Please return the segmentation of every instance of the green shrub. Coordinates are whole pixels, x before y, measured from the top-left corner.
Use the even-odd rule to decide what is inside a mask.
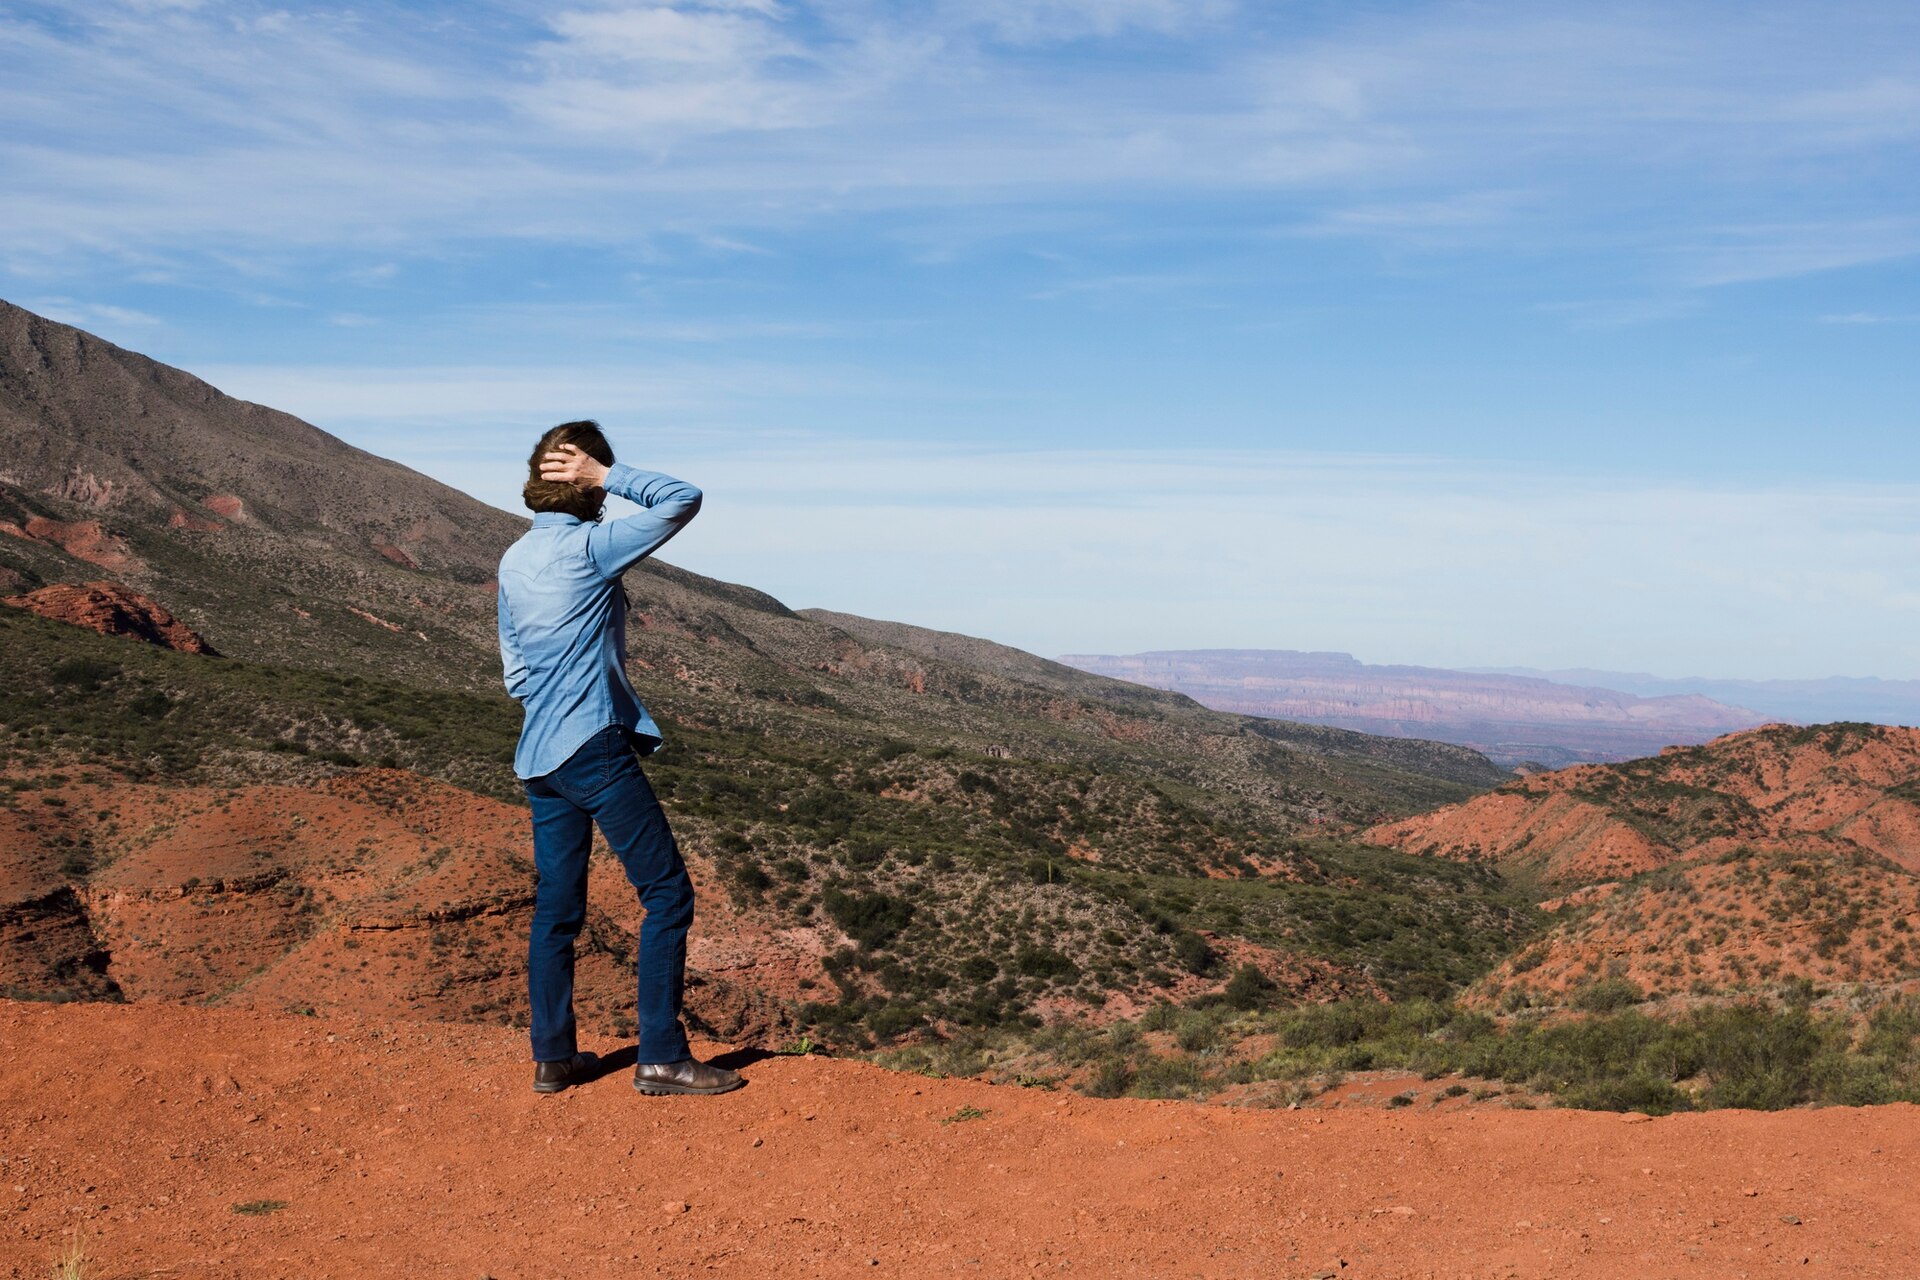
[[[1041,946],[1027,946],[1019,949],[1014,956],[1016,970],[1027,976],[1050,978],[1069,978],[1077,976],[1079,972],[1078,966],[1066,955],[1052,948]]]
[[[1216,956],[1204,938],[1197,933],[1183,932],[1177,936],[1174,948],[1175,959],[1189,972],[1198,975],[1205,975],[1214,967]]]
[[[1594,1013],[1609,1013],[1641,1003],[1647,998],[1644,990],[1630,979],[1610,978],[1593,983],[1574,994],[1571,1003],[1578,1010]]]
[[[1124,1095],[1133,1084],[1135,1073],[1130,1063],[1123,1057],[1111,1056],[1101,1060],[1091,1075],[1080,1087],[1080,1091],[1089,1096],[1099,1098],[1116,1098]]]
[[[1191,1010],[1180,1013],[1176,1018],[1173,1029],[1176,1044],[1182,1049],[1189,1052],[1198,1052],[1212,1047],[1219,1042],[1221,1028],[1214,1018],[1199,1010]]]
[[[1153,1056],[1147,1057],[1135,1070],[1130,1093],[1145,1098],[1175,1098],[1190,1097],[1204,1090],[1207,1076],[1202,1065],[1193,1058],[1185,1056]]]
[[[901,932],[912,919],[914,908],[908,901],[880,892],[867,894],[843,892],[837,888],[829,888],[822,896],[822,903],[830,918],[865,949],[872,950],[883,946]]]
[[[973,955],[962,961],[959,967],[959,976],[968,981],[977,984],[987,983],[999,976],[999,966],[992,958],[982,955]]]
[[[1782,1109],[1806,1101],[1811,1096],[1815,1065],[1823,1049],[1821,1034],[1806,1010],[1774,1011],[1758,1005],[1739,1005],[1702,1011],[1694,1018],[1701,1037],[1701,1064],[1712,1082],[1707,1094],[1709,1105],[1762,1110]]]
[[[1270,1002],[1275,989],[1273,984],[1257,966],[1250,963],[1239,966],[1223,991],[1223,997],[1228,1005],[1237,1010],[1248,1011],[1262,1007]]]
[[[890,1040],[922,1024],[923,1016],[920,1011],[910,1006],[901,1004],[887,1004],[867,1018],[867,1026],[880,1040]]]

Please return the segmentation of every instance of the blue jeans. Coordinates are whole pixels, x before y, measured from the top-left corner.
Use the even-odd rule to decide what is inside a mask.
[[[551,773],[522,782],[532,807],[534,851],[538,882],[531,927],[528,964],[533,1058],[537,1061],[564,1060],[577,1050],[573,999],[575,941],[585,921],[588,862],[594,823],[598,824],[646,908],[636,959],[639,1063],[675,1062],[691,1056],[681,1019],[687,934],[693,917],[693,887],[665,816],[621,726],[610,724]]]

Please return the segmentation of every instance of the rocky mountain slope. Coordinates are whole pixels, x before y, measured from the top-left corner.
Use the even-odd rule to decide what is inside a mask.
[[[519,715],[499,687],[490,566],[525,522],[87,334],[0,307],[1,574],[12,594],[41,603],[107,576],[106,590],[136,592],[228,656],[214,659],[69,626],[59,609],[0,608],[0,805],[8,879],[6,984],[18,994],[188,1000],[513,1019],[522,1013],[510,938],[522,928],[528,877],[508,761]],[[1485,871],[1362,850],[1328,835],[1470,795],[1504,775],[1473,752],[1219,713],[980,642],[791,611],[765,594],[650,562],[631,575],[630,672],[670,737],[649,767],[706,890],[694,1008],[708,1025],[770,1037],[798,1027],[853,1045],[981,1027],[1114,1018],[1158,999],[1220,988],[1243,961],[1286,989],[1365,993],[1464,981],[1525,933],[1530,913]],[[608,900],[588,975],[616,972],[635,923]],[[1361,918],[1400,920],[1398,929],[1352,927]]]
[[[1083,670],[1186,694],[1216,710],[1335,726],[1375,734],[1461,743],[1503,764],[1560,766],[1579,762],[1624,760],[1653,753],[1672,744],[1694,744],[1767,721],[1765,715],[1691,695],[1641,697],[1606,687],[1576,686],[1520,675],[1361,663],[1347,654],[1276,650],[1196,650],[1117,655],[1068,655],[1061,662]]]

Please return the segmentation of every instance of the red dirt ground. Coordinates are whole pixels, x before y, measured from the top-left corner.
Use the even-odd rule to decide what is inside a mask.
[[[520,1033],[466,1025],[271,1016],[254,1010],[0,1003],[0,1204],[0,1267],[38,1279],[79,1230],[100,1277],[288,1277],[820,1276],[1485,1277],[1609,1277],[1910,1276],[1920,1273],[1920,1111],[1912,1107],[1640,1117],[1557,1111],[1261,1111],[1124,1101],[910,1076],[855,1062],[774,1057],[747,1064],[748,1089],[718,1099],[641,1098],[621,1071],[559,1097],[532,1095]],[[284,1200],[284,1209],[248,1217],[232,1206]]]

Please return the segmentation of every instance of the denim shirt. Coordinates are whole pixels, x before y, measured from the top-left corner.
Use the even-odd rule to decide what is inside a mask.
[[[621,724],[634,736],[642,754],[651,754],[661,743],[660,731],[634,691],[624,671],[626,602],[620,581],[623,572],[668,541],[697,514],[703,497],[699,488],[667,476],[615,463],[604,481],[606,491],[632,500],[647,510],[620,519],[586,522],[566,513],[537,512],[531,529],[504,553],[499,569],[498,622],[506,689],[524,707],[524,722],[514,761],[515,774],[523,779],[549,774],[608,724]]]

